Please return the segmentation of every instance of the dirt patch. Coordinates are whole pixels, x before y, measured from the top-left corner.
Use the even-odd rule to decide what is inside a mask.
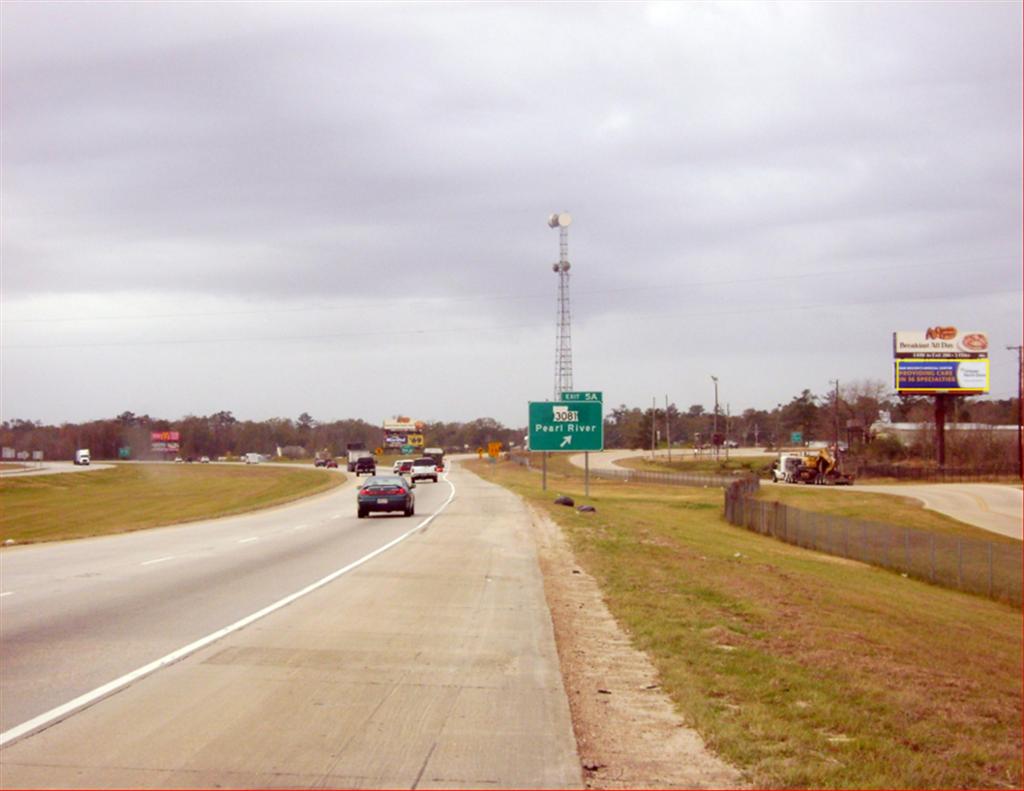
[[[545,515],[531,507],[532,522],[548,603],[551,611],[564,684],[567,691],[585,784],[589,788],[736,788],[744,786],[742,774],[712,754],[695,731],[687,727],[659,686],[657,673],[646,655],[636,650],[607,609],[596,581],[578,565],[559,527]]]

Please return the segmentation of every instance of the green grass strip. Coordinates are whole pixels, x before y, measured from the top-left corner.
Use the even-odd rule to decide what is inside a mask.
[[[0,539],[26,543],[96,536],[237,514],[277,505],[330,489],[344,482],[344,476],[317,469],[213,465],[120,464],[109,470],[35,476],[11,477],[0,480]]]

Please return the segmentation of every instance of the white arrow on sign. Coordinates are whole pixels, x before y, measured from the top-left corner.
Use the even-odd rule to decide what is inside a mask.
[[[565,436],[562,440],[560,447],[565,447],[568,445],[570,445],[573,437],[571,436]]]

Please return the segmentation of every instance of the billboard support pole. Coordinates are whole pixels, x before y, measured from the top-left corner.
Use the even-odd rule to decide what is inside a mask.
[[[946,401],[947,397],[945,394],[936,394],[935,399],[935,417],[937,458],[940,469],[945,467],[945,434]]]

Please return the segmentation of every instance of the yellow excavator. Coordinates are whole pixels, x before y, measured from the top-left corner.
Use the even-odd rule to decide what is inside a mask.
[[[792,481],[797,482],[827,485],[852,485],[854,476],[839,472],[837,460],[827,448],[822,448],[815,454],[808,454],[803,456],[801,466],[793,471]]]

